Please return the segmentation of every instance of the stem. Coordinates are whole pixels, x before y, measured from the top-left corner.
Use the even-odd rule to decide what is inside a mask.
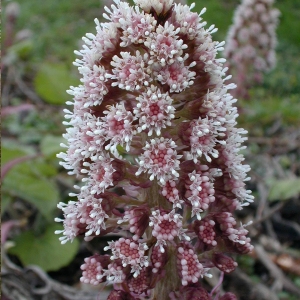
[[[180,283],[180,279],[178,275],[176,257],[176,248],[170,244],[168,246],[168,261],[165,267],[165,274],[163,278],[159,280],[155,287],[153,291],[153,298],[150,299],[154,300],[169,299],[169,294],[173,291],[178,290]],[[152,183],[151,187],[145,190],[144,194],[146,201],[151,209],[161,208],[164,209],[169,210],[172,208],[171,203],[169,203],[159,192],[161,188],[155,179]],[[151,229],[149,227],[146,232],[148,238],[152,237]]]
[[[146,195],[146,202],[148,203],[149,207],[154,209],[156,208],[160,208],[164,209],[169,210],[172,208],[171,203],[167,201],[165,197],[163,197],[160,193],[161,188],[158,184],[156,178],[152,183],[152,185],[145,191]]]
[[[153,296],[152,300],[170,299],[170,298],[169,294],[173,291],[174,291],[178,290],[180,283],[180,279],[178,275],[176,257],[176,250],[173,246],[169,246],[168,249],[169,254],[168,257],[169,258],[168,262],[165,267],[165,272],[166,270],[165,276],[160,280],[158,282],[155,287],[153,291]]]
[[[158,184],[156,179],[153,181],[151,186],[143,191],[142,199],[148,204],[149,208],[154,210],[158,208],[162,208],[168,210],[172,209],[171,203],[170,203],[159,193],[160,189],[160,187]],[[149,226],[146,231],[147,240],[152,238],[152,230]]]
[[[224,272],[221,272],[219,280],[217,284],[213,289],[210,294],[211,297],[214,293],[219,291],[219,289],[223,282],[224,276]]]

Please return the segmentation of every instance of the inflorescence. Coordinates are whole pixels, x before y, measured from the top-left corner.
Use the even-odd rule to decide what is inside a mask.
[[[253,249],[245,225],[238,225],[233,215],[235,210],[239,210],[253,201],[252,192],[246,189],[247,173],[250,169],[241,153],[247,131],[236,127],[237,109],[233,106],[236,101],[229,92],[236,86],[225,82],[231,77],[226,75],[225,59],[218,58],[218,52],[223,51],[224,42],[214,42],[211,35],[217,30],[213,25],[207,28],[202,18],[205,8],[198,14],[190,10],[195,6],[174,4],[172,0],[135,0],[135,8],[119,0],[114,0],[115,4],[105,10],[106,23],[101,23],[96,19],[96,34],[88,33],[83,39],[85,43],[82,49],[74,52],[80,57],[74,61],[81,75],[81,84],[67,91],[74,99],[66,103],[74,108],[65,112],[67,131],[64,136],[67,141],[63,146],[66,150],[57,156],[62,159],[61,165],[83,182],[74,188],[79,192],[70,194],[78,200],[58,204],[63,213],[63,219],[55,219],[63,224],[60,240],[65,243],[83,235],[86,241],[113,233],[112,241],[103,249],[108,254],[96,254],[84,260],[81,281],[94,285],[102,283],[114,284],[114,289],[108,299],[138,299],[155,294],[161,284],[173,278],[171,283],[165,285],[166,297],[162,293],[159,300],[184,295],[190,299],[212,299],[199,280],[204,276],[210,276],[209,269],[215,267],[226,273],[233,271],[238,264],[224,253],[247,253]]]
[[[276,30],[280,13],[278,9],[273,8],[274,0],[242,0],[241,4],[236,9],[233,20],[233,24],[230,28],[227,37],[224,51],[224,55],[227,60],[230,72],[233,76],[235,83],[237,83],[237,88],[234,92],[235,96],[247,97],[247,88],[256,83],[262,83],[263,73],[269,71],[275,67],[276,63],[275,48],[277,44],[276,34]]]

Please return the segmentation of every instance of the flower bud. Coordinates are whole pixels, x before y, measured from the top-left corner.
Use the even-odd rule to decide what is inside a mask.
[[[220,296],[219,300],[237,300],[237,298],[233,293],[227,292],[229,293],[225,293],[221,298]]]
[[[230,273],[233,271],[234,271],[238,264],[230,257],[227,256],[222,253],[214,253],[213,256],[212,260],[216,267],[220,270],[225,273]]]

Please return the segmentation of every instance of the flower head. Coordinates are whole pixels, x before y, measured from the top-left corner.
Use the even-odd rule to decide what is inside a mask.
[[[179,175],[177,171],[179,168],[179,159],[181,156],[177,155],[175,142],[170,139],[164,139],[162,136],[161,138],[151,139],[150,143],[146,142],[144,149],[144,153],[139,157],[139,169],[136,174],[137,176],[143,172],[147,172],[152,175],[150,175],[150,180],[152,180],[156,177],[163,184],[169,179],[178,177]]]
[[[142,93],[142,95],[137,98],[138,102],[134,109],[134,113],[135,117],[139,122],[138,131],[140,132],[148,129],[148,135],[151,136],[154,130],[158,136],[159,134],[160,136],[162,128],[166,128],[166,126],[171,126],[171,121],[174,117],[175,108],[172,105],[172,100],[168,93],[162,93],[158,88],[151,84],[151,88],[147,90],[147,93]]]
[[[148,248],[145,243],[139,243],[133,240],[129,239],[120,238],[117,242],[109,242],[109,246],[105,246],[105,250],[111,249],[112,253],[111,259],[122,259],[122,266],[125,267],[130,264],[135,277],[138,275],[142,266],[148,266],[147,257],[143,255]]]
[[[106,135],[106,140],[110,141],[105,147],[106,151],[111,148],[114,149],[119,145],[123,146],[125,143],[127,152],[130,150],[130,143],[132,139],[135,132],[135,128],[132,124],[134,118],[131,112],[127,111],[123,103],[114,106],[110,106],[108,111],[104,111],[105,117],[102,118],[102,122],[100,123]]]
[[[153,227],[152,234],[157,240],[157,244],[160,248],[161,252],[164,252],[164,248],[163,245],[165,245],[167,241],[172,241],[177,235],[180,239],[184,238],[189,239],[184,233],[182,229],[181,215],[175,213],[174,210],[168,213],[164,211],[157,210],[152,212],[152,217],[150,217],[150,226]]]
[[[120,52],[121,58],[115,55],[111,63],[113,67],[112,72],[114,74],[106,74],[106,77],[113,80],[112,86],[117,86],[121,89],[126,89],[124,90],[130,91],[139,90],[143,85],[148,86],[150,80],[151,82],[151,78],[146,72],[146,62],[148,59],[147,53],[142,56],[138,50],[137,50],[135,54],[136,55],[132,55],[128,52]]]

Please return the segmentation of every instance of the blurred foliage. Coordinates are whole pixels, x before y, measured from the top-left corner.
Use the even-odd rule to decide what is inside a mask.
[[[280,40],[279,44],[277,48],[277,63],[276,67],[272,71],[265,75],[264,81],[262,86],[265,90],[270,92],[278,97],[285,97],[291,95],[300,95],[300,71],[299,48],[300,45],[296,46],[289,42]],[[300,27],[299,30],[300,33]]]
[[[33,32],[34,47],[33,52],[33,61],[41,62],[45,59],[52,61],[65,61],[71,68],[71,63],[75,58],[73,51],[79,47],[81,37],[92,30],[94,26],[94,18],[100,18],[101,6],[99,0],[91,0],[84,2],[80,0],[64,1],[49,0],[42,3],[38,3],[34,0],[22,1],[22,0],[15,1],[21,5],[22,10],[18,20],[18,28],[27,28]],[[5,5],[11,1],[5,1],[1,2]],[[2,37],[5,39],[5,35]],[[5,15],[4,22],[5,24]]]
[[[287,200],[300,194],[300,178],[296,177],[296,178],[283,179],[279,180],[273,180],[270,184],[270,192],[268,196],[268,200],[272,201],[279,200],[284,201],[282,200]]]
[[[38,71],[34,80],[34,84],[37,94],[41,96],[47,103],[52,104],[58,104],[62,105],[71,98],[65,91],[70,87],[78,84],[78,80],[70,76],[70,73],[64,64],[47,64],[45,63],[40,66]]]
[[[60,109],[47,108],[46,110],[41,108],[27,113],[19,115],[15,114],[7,116],[3,121],[3,125],[4,129],[8,131],[12,135],[18,139],[18,141],[25,145],[37,145],[42,139],[45,135],[51,133],[55,135],[61,135],[65,127],[61,124],[62,114],[58,110]],[[22,99],[18,99],[15,103],[20,103]],[[51,118],[48,116],[51,115]]]
[[[300,30],[300,25],[299,21],[300,17],[300,2],[296,0],[275,0],[275,6],[279,9],[281,13],[280,22],[277,32],[279,41],[287,41],[291,44],[300,47],[300,38],[299,34]]]
[[[43,234],[38,236],[31,230],[21,233],[15,240],[15,246],[10,249],[10,253],[18,256],[24,265],[29,265],[34,264],[38,265],[46,271],[55,271],[59,269],[63,266],[68,265],[76,254],[78,250],[79,244],[78,240],[75,239],[72,243],[68,243],[63,245],[62,246],[57,236],[54,232],[57,230],[61,230],[62,226],[57,224],[49,225]]]

